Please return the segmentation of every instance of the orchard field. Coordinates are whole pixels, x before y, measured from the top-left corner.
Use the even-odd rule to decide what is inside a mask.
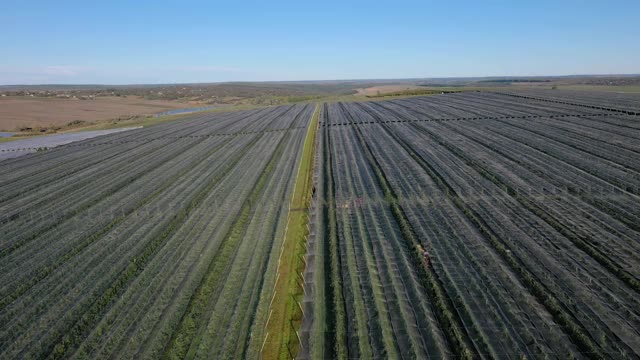
[[[1,247],[0,252],[0,358],[222,358],[259,357],[276,273],[276,264],[302,144],[315,105],[298,105],[219,115],[194,115],[187,120],[110,135],[59,147],[46,152],[0,162]]]
[[[291,105],[236,112],[191,114],[184,119],[75,142],[0,162],[0,358],[246,359],[407,358],[591,358],[632,359],[640,357],[640,98],[626,95],[534,90],[502,92],[463,92],[388,100]]]
[[[640,120],[619,106],[625,102],[600,99],[597,106],[585,106],[582,101],[537,99],[506,94],[475,92],[377,102],[326,104],[322,110],[318,147],[317,188],[312,217],[313,226],[308,255],[301,358],[637,358],[640,354]]]

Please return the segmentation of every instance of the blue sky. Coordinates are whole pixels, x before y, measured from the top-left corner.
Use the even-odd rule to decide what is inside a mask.
[[[389,78],[640,73],[640,1],[434,1],[282,1],[278,2],[226,1],[4,1],[0,11],[0,84],[79,83],[103,83],[107,84],[197,82]]]

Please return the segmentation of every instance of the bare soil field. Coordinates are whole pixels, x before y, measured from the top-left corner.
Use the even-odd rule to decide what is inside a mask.
[[[52,98],[7,96],[0,98],[0,130],[16,130],[22,128],[32,128],[66,124],[74,120],[89,121],[95,121],[112,119],[116,117],[159,113],[167,110],[192,107],[193,104],[161,100],[149,100],[139,97],[98,97],[93,100],[67,99]]]
[[[394,85],[382,85],[356,89],[357,91],[357,95],[361,95],[368,96],[406,90],[410,90],[419,89],[423,87],[409,84],[396,84]]]

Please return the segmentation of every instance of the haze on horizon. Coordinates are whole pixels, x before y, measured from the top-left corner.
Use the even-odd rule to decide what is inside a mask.
[[[464,0],[454,4],[432,1],[400,1],[384,4],[361,1],[312,3],[288,1],[274,3],[246,2],[235,4],[200,1],[115,1],[92,3],[77,1],[50,2],[46,1],[14,2],[4,4],[0,17],[4,32],[0,49],[0,85],[26,84],[118,84],[359,79],[504,76],[539,76],[589,74],[640,74],[640,24],[637,20],[640,1],[518,1],[495,1],[479,2]]]

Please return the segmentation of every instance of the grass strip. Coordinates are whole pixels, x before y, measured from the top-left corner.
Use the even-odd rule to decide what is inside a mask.
[[[273,300],[270,306],[270,316],[266,326],[267,341],[262,351],[262,359],[288,359],[296,356],[300,349],[300,345],[297,332],[302,322],[302,310],[299,304],[302,299],[304,291],[302,284],[303,280],[301,276],[306,265],[303,259],[306,252],[305,242],[308,235],[309,216],[309,207],[312,195],[315,146],[318,129],[320,104],[317,104],[305,140],[303,151],[296,178],[288,215],[287,226],[278,263],[278,268]]]

